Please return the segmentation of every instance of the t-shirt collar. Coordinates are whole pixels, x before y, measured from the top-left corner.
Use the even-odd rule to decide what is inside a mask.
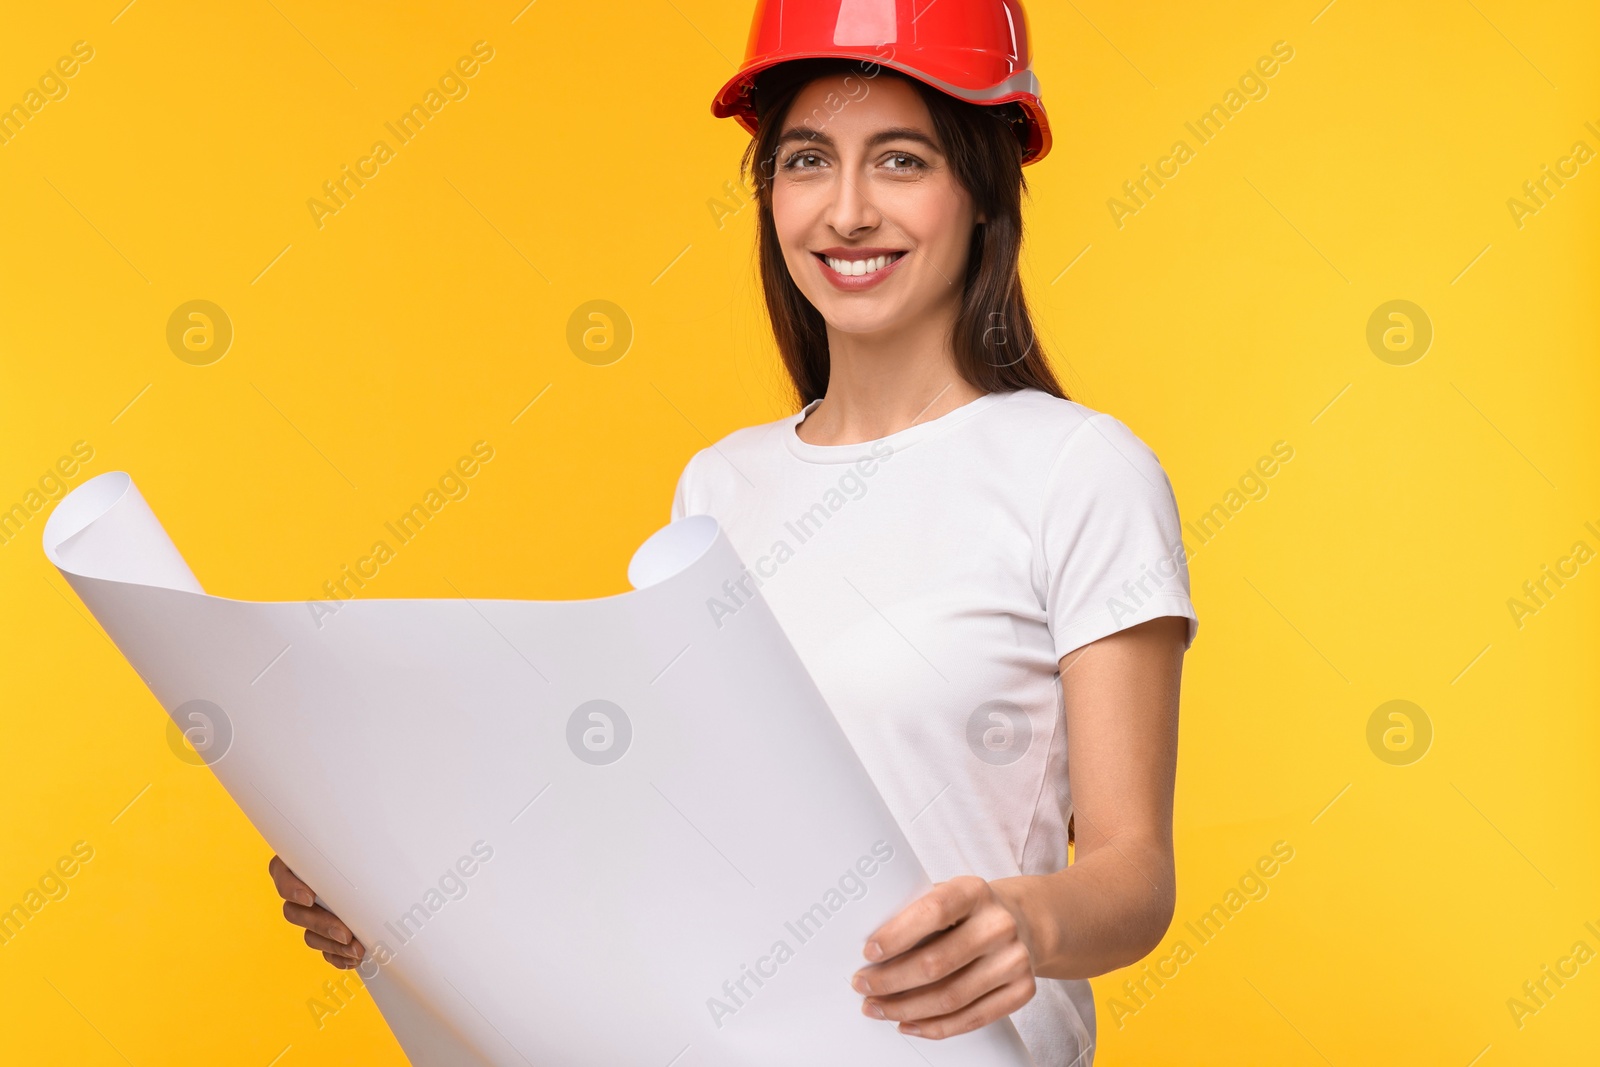
[[[820,445],[804,441],[796,434],[796,427],[821,401],[822,397],[809,402],[797,413],[781,421],[776,428],[791,453],[801,460],[817,463],[847,463],[869,458],[881,458],[885,446],[898,452],[923,439],[944,432],[1013,393],[1013,391],[988,393],[935,418],[919,422],[887,436],[875,440],[841,445]]]

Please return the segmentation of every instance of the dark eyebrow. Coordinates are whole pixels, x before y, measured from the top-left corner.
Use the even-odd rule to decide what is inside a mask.
[[[870,149],[888,141],[907,140],[922,144],[934,151],[940,151],[940,147],[934,139],[920,130],[908,127],[890,127],[878,131],[867,138],[866,147]],[[794,126],[784,131],[778,141],[778,148],[793,142],[834,146],[834,140],[824,131],[802,126]]]

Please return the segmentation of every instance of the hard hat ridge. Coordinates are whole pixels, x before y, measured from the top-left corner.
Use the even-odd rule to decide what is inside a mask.
[[[743,64],[712,100],[712,113],[719,117],[733,117],[753,135],[757,129],[754,88],[758,75],[781,64],[801,59],[828,58],[856,59],[903,73],[955,98],[980,106],[1017,105],[1022,117],[1015,127],[1023,150],[1022,165],[1039,161],[1050,149],[1051,137],[1036,75],[1032,72],[1028,25],[1020,0],[795,0],[757,0]]]

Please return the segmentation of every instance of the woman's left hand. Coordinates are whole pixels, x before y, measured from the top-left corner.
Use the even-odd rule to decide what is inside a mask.
[[[991,883],[970,874],[940,883],[870,935],[863,952],[868,960],[878,961],[860,969],[852,978],[853,989],[865,995],[863,1012],[871,1017],[899,1021],[899,1032],[937,1040],[976,1029],[1023,1007],[1035,994],[1034,954],[1019,910]]]

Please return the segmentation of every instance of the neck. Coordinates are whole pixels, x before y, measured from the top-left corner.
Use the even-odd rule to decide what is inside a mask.
[[[825,396],[796,429],[802,440],[814,444],[850,444],[879,439],[950,412],[984,395],[959,374],[950,340],[955,317],[954,307],[944,314],[931,315],[889,335],[846,334],[829,326],[829,380]]]

